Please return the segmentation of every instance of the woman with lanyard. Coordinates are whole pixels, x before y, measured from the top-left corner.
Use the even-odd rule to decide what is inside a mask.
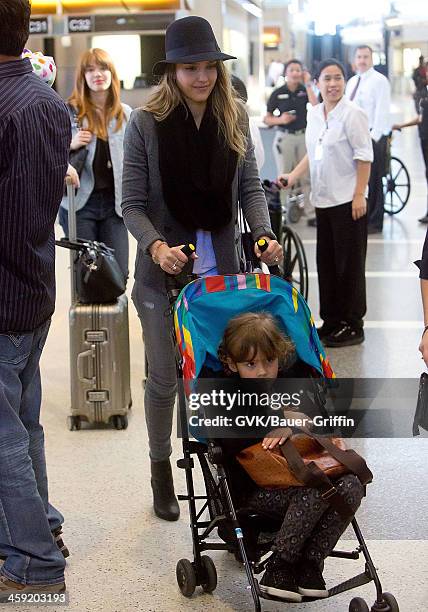
[[[254,240],[264,237],[270,242],[262,255],[255,247],[256,254],[268,265],[276,264],[282,257],[282,250],[271,230],[267,206],[257,170],[252,142],[248,134],[248,119],[243,106],[232,92],[231,81],[222,61],[233,58],[221,52],[209,23],[203,18],[192,16],[174,21],[166,31],[166,59],[154,65],[153,72],[161,76],[158,88],[145,107],[133,112],[125,137],[125,147],[122,206],[125,223],[138,242],[133,297],[142,325],[148,369],[145,391],[145,409],[148,435],[155,514],[166,520],[176,520],[179,516],[179,507],[174,492],[170,462],[172,422],[176,391],[176,368],[170,331],[171,321],[167,314],[168,302],[165,287],[166,274],[178,275],[189,260],[180,248],[187,243],[196,244],[197,257],[193,262],[193,273],[200,275],[235,273],[239,271],[238,197]]]
[[[366,310],[365,266],[367,243],[367,187],[373,153],[367,117],[357,105],[344,97],[345,85],[345,74],[343,66],[337,60],[329,59],[320,63],[317,84],[323,99],[322,103],[309,109],[307,118],[306,143],[308,153],[290,174],[279,176],[278,181],[287,179],[289,187],[310,168],[312,202],[315,207],[317,223],[317,264],[320,300],[320,316],[324,322],[318,332],[325,345],[335,347],[360,344],[364,341],[363,320]]]
[[[72,131],[71,152],[86,147],[87,152],[80,178],[80,186],[76,195],[76,226],[78,238],[99,241],[114,249],[116,259],[126,279],[128,275],[128,234],[122,218],[121,199],[123,152],[123,140],[126,126],[132,108],[120,102],[120,83],[113,63],[109,55],[103,49],[90,49],[83,54],[79,62],[74,90],[68,101]],[[68,199],[64,197],[60,206],[59,220],[65,234],[68,235]]]

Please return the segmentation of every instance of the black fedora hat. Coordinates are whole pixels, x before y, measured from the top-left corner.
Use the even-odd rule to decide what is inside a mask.
[[[221,52],[210,24],[206,19],[196,16],[189,16],[177,20],[170,24],[166,31],[165,45],[166,59],[158,62],[153,67],[153,75],[162,75],[167,64],[186,63],[190,63],[202,61],[237,59],[236,57]]]

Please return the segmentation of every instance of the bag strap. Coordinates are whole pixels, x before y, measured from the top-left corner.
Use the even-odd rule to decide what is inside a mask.
[[[362,456],[352,449],[343,450],[338,447],[328,438],[323,437],[313,433],[305,427],[301,427],[303,432],[318,442],[333,457],[358,477],[362,485],[369,484],[373,479],[373,475],[366,462]]]
[[[292,443],[291,439],[287,439],[280,448],[290,468],[296,477],[307,486],[318,489],[321,493],[321,497],[325,501],[345,519],[352,518],[354,511],[340,494],[334,484],[322,470],[312,461],[306,466],[299,453]]]

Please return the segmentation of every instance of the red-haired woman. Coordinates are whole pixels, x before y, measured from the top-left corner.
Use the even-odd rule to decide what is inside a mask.
[[[71,150],[75,151],[83,147],[87,147],[87,154],[84,166],[80,176],[80,185],[76,197],[77,223],[77,234],[79,238],[99,241],[114,249],[116,258],[125,276],[128,277],[128,237],[126,228],[123,222],[121,209],[123,154],[123,139],[131,108],[120,102],[120,86],[118,77],[111,58],[104,50],[95,48],[85,52],[80,59],[77,69],[75,86],[68,102],[73,131]],[[68,236],[68,202],[65,197],[61,203],[59,219],[64,231]]]

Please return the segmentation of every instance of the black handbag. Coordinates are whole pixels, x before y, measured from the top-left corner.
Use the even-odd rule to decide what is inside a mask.
[[[420,427],[428,431],[428,373],[422,373],[420,379],[419,387],[417,404],[415,413],[414,417],[413,428],[413,436],[421,435],[420,434],[419,426]]]
[[[82,240],[70,241],[66,239],[62,239],[55,242],[59,246],[78,251],[78,255],[75,262],[75,272],[77,300],[81,303],[112,303],[126,290],[126,280],[114,255],[114,250],[99,242]]]

